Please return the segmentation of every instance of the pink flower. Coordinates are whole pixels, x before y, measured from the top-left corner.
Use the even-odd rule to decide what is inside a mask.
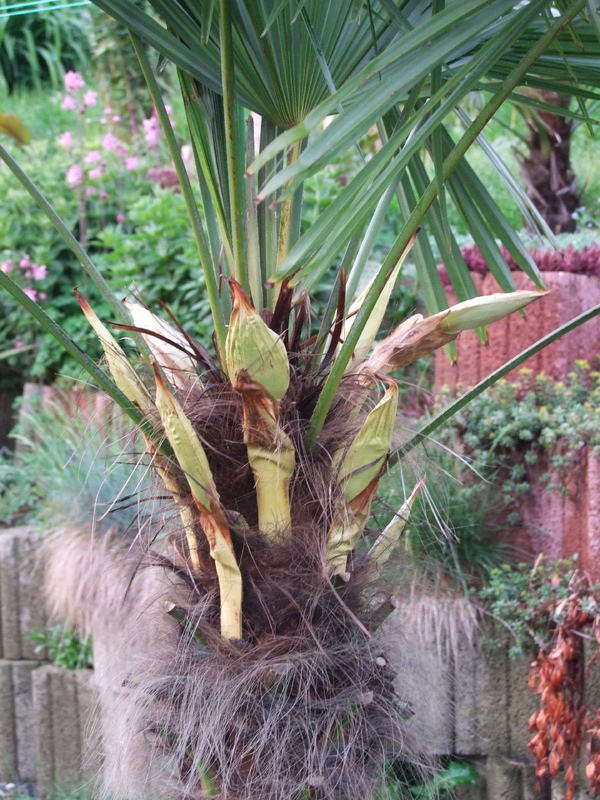
[[[118,114],[116,114],[112,116],[112,121],[114,122],[118,122],[121,120],[121,116]]]
[[[123,145],[119,145],[116,151],[117,155],[121,157],[125,157],[127,155],[127,151],[125,147]]]
[[[1,271],[6,274],[10,272],[14,267],[14,263],[10,260],[8,260],[1,263],[0,264],[0,271]]]
[[[148,119],[143,120],[144,136],[147,143],[150,148],[154,148],[158,145],[160,138],[160,130],[157,118],[153,116]]]
[[[92,164],[96,163],[102,159],[102,155],[100,151],[94,150],[89,151],[84,160],[85,163]]]
[[[73,97],[69,95],[65,95],[65,96],[61,105],[61,108],[65,110],[74,110],[76,107],[76,103]]]
[[[95,91],[90,90],[84,93],[83,102],[84,106],[93,106],[97,105],[97,101],[98,93]]]
[[[112,132],[108,132],[103,136],[102,141],[102,147],[108,151],[114,151],[118,148],[119,144],[119,140],[117,138]]]
[[[37,291],[31,288],[27,287],[26,286],[23,290],[24,294],[26,294],[31,300],[35,301],[37,297]]]
[[[74,144],[74,140],[72,135],[68,130],[59,135],[58,140],[60,146],[67,148],[72,148]]]
[[[104,116],[103,115],[100,119],[100,123],[102,124],[106,124],[107,120],[108,119]]]
[[[21,339],[16,339],[14,343],[14,348],[16,349],[20,349],[23,347],[23,343]]]
[[[94,195],[96,190],[95,189],[95,188],[91,186],[87,186],[85,190],[85,194],[88,198]]]
[[[85,86],[85,82],[80,74],[76,72],[72,71],[67,71],[64,76],[64,83],[66,91],[72,93],[77,91]]]
[[[107,191],[101,191],[100,193],[100,197],[103,201],[104,200],[108,199],[108,194],[105,192]]]
[[[45,279],[47,275],[47,266],[43,264],[41,265],[34,265],[31,271],[33,279],[37,281]]]
[[[125,221],[125,216],[121,213],[119,213],[116,218],[117,223],[121,224],[122,223]]]
[[[27,269],[31,267],[31,263],[30,258],[28,254],[24,254],[22,258],[19,263],[19,267],[23,269]]]
[[[104,173],[104,166],[102,165],[92,169],[88,172],[88,177],[93,180],[97,180],[97,179],[101,178]]]
[[[82,185],[84,180],[84,176],[83,169],[78,165],[71,165],[68,169],[66,173],[66,179],[67,183],[72,190]]]
[[[136,156],[130,156],[125,159],[125,166],[126,170],[130,171],[134,171],[138,169],[139,163],[139,158]]]
[[[38,294],[38,298],[41,300],[46,300],[47,298],[47,294],[44,292],[39,292]]]
[[[108,115],[112,114],[113,109],[112,108],[111,106],[106,106],[103,111],[103,114]]]

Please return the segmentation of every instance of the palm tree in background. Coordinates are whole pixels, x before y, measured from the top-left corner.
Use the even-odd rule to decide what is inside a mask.
[[[137,687],[139,731],[149,731],[170,756],[177,789],[163,789],[163,796],[238,798],[370,798],[384,784],[386,764],[415,756],[407,737],[408,710],[394,687],[394,674],[373,635],[390,605],[373,586],[399,538],[418,488],[414,489],[380,537],[368,537],[369,510],[391,450],[399,400],[393,372],[454,339],[464,328],[478,329],[537,298],[537,292],[519,292],[499,248],[503,244],[539,288],[540,279],[533,261],[464,157],[499,106],[528,86],[577,94],[584,104],[600,84],[600,50],[593,16],[584,17],[586,3],[500,0],[331,0],[149,0],[153,15],[125,0],[96,0],[96,4],[129,28],[180,179],[198,247],[199,262],[214,321],[214,342],[199,344],[173,321],[137,304],[121,304],[66,229],[63,234],[120,319],[115,327],[130,331],[142,358],[129,356],[82,296],[79,302],[104,346],[109,374],[92,363],[3,273],[0,280],[74,355],[142,429],[156,471],[179,515],[159,557],[180,581],[178,600],[171,610],[181,627],[181,648],[162,668],[165,680]],[[176,66],[197,167],[198,187],[190,186],[146,50],[148,44]],[[303,181],[350,151],[355,165],[336,199],[307,230],[301,231]],[[431,317],[412,316],[382,340],[375,341],[392,291],[410,250]],[[453,202],[506,294],[472,301],[476,290],[447,219]],[[399,205],[403,225],[377,270],[372,271],[372,247],[394,201]],[[448,311],[432,242],[440,252],[460,304]],[[328,304],[314,315],[309,297],[333,271],[337,279]],[[544,228],[534,207],[488,150],[531,223]],[[472,121],[460,105],[473,89],[486,93],[487,103]],[[376,125],[382,145],[374,155],[362,151],[360,140]],[[37,193],[4,150],[4,161]],[[62,222],[38,199],[59,229]],[[456,114],[465,133],[454,135]]]

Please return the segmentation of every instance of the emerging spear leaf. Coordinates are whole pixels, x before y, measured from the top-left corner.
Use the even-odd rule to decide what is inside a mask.
[[[398,385],[390,380],[388,389],[381,400],[369,414],[341,461],[338,474],[344,497],[336,513],[327,537],[326,561],[327,569],[330,573],[344,575],[347,570],[347,557],[355,546],[368,519],[372,499],[377,489],[380,476],[390,451],[396,418],[398,401]]]
[[[402,534],[408,522],[414,501],[425,484],[425,480],[421,480],[417,484],[409,496],[377,539],[367,554],[367,558],[372,565],[380,570],[390,557]]]
[[[280,400],[287,390],[289,383],[289,363],[285,347],[280,336],[270,329],[254,308],[239,284],[232,280],[231,284],[233,300],[233,306],[226,343],[226,365],[231,382],[235,385],[238,374],[243,370],[254,381],[260,384],[275,400]]]
[[[439,330],[450,335],[454,335],[466,330],[488,325],[510,314],[522,309],[532,302],[544,296],[547,292],[521,290],[513,292],[492,294],[487,296],[474,298],[460,303],[443,312],[436,314],[432,319],[439,319]]]
[[[221,635],[229,639],[241,639],[242,633],[241,605],[242,599],[242,578],[233,549],[229,528],[221,506],[204,448],[179,402],[168,390],[158,370],[155,367],[156,391],[156,404],[167,436],[191,490],[192,496],[200,514],[200,523],[209,543],[210,553],[215,562],[219,584],[221,608]]]
[[[360,367],[361,372],[366,375],[388,374],[413,362],[425,355],[455,339],[461,331],[489,324],[525,307],[530,303],[544,296],[547,292],[525,291],[501,294],[495,294],[466,301],[430,317],[425,318],[418,314],[407,319],[386,338],[376,345],[371,356]]]

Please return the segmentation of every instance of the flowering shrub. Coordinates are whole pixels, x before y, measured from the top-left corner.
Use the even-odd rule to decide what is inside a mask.
[[[132,137],[129,128],[110,107],[99,102],[99,93],[88,86],[80,73],[69,71],[64,76],[65,93],[56,100],[71,118],[68,128],[49,139],[36,139],[18,155],[26,170],[45,195],[51,197],[57,210],[97,263],[110,256],[111,245],[102,232],[114,231],[113,243],[122,249],[130,235],[140,249],[139,224],[144,225],[147,234],[152,225],[135,219],[140,203],[163,204],[163,215],[179,233],[170,253],[163,243],[148,251],[146,261],[149,268],[154,258],[161,264],[172,254],[170,280],[185,283],[196,264],[193,242],[185,224],[186,214],[182,199],[171,190],[165,191],[145,178],[149,169],[168,162],[152,116],[148,128],[152,135]],[[106,319],[111,316],[93,286],[86,286],[86,277],[58,234],[48,224],[28,194],[7,170],[0,177],[0,187],[6,204],[11,207],[12,215],[0,215],[0,264],[3,271],[9,272],[30,297],[40,303],[76,341],[86,341],[89,336],[88,327],[69,289],[82,284]],[[0,388],[18,391],[24,379],[54,380],[57,374],[79,378],[79,371],[51,337],[40,332],[5,292],[0,300],[0,353],[17,349],[23,351],[2,360]],[[117,269],[112,281],[116,290],[125,294],[132,289],[133,273]],[[141,291],[148,283],[141,272],[136,278],[136,284]],[[173,296],[167,290],[163,298],[168,304]]]

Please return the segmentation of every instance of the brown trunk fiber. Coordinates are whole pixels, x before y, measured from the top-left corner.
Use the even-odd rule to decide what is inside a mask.
[[[572,214],[580,204],[580,196],[576,186],[576,178],[571,168],[570,159],[570,144],[573,131],[571,120],[558,114],[553,114],[547,111],[538,110],[527,118],[527,124],[529,128],[528,153],[519,157],[521,172],[526,184],[527,193],[554,233],[573,232],[577,226]],[[567,109],[570,97],[555,92],[541,91],[537,95],[541,100],[558,108]]]

